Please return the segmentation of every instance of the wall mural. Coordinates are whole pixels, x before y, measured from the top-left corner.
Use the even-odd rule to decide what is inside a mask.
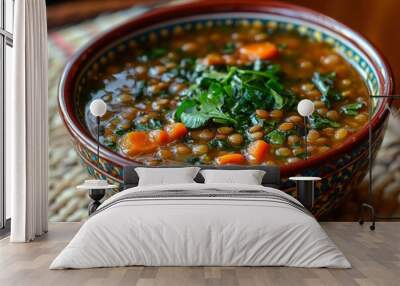
[[[63,78],[60,92],[61,110],[67,128],[72,134],[74,151],[66,140],[62,122],[51,104],[51,165],[50,199],[52,220],[79,220],[86,216],[87,193],[78,191],[73,188],[87,177],[77,163],[78,155],[83,166],[90,175],[104,178],[116,184],[121,183],[122,171],[121,166],[133,163],[151,165],[255,165],[272,164],[281,166],[283,189],[294,194],[295,186],[287,177],[298,174],[317,176],[324,178],[316,184],[317,198],[313,211],[316,216],[325,219],[340,218],[354,220],[359,201],[365,198],[365,192],[357,191],[367,171],[368,142],[367,129],[369,104],[373,105],[374,113],[383,115],[374,124],[374,155],[379,150],[387,126],[388,114],[384,100],[369,101],[368,91],[377,94],[380,87],[375,68],[360,50],[347,41],[331,33],[285,19],[264,19],[251,13],[228,18],[187,19],[177,23],[170,23],[119,39],[112,36],[80,54]],[[141,11],[133,9],[51,33],[49,37],[50,67],[58,75],[51,80],[51,103],[55,103],[55,87],[59,80],[59,74],[66,60],[89,39],[100,32]],[[101,99],[106,102],[108,111],[100,121],[100,141],[102,149],[98,167],[96,148],[97,127],[95,118],[89,113],[89,106],[93,99]],[[304,119],[296,109],[301,99],[313,100],[315,111],[310,117],[305,129]],[[400,209],[394,205],[389,215],[395,214]]]

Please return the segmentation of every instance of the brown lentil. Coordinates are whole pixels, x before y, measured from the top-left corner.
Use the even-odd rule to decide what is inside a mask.
[[[208,151],[208,146],[203,144],[199,144],[201,145],[197,145],[193,146],[192,151],[194,155],[202,155],[207,153]]]
[[[180,144],[176,146],[175,150],[177,154],[182,155],[186,155],[191,154],[192,151],[191,150],[187,145],[183,144]]]
[[[267,119],[269,115],[268,111],[260,109],[258,109],[256,110],[256,114],[259,118],[266,119]]]
[[[298,143],[299,143],[300,139],[301,138],[297,135],[289,135],[287,139],[288,140],[288,144],[290,145],[294,145]]]
[[[198,138],[201,140],[208,141],[212,139],[215,135],[213,131],[209,129],[204,129],[199,133]]]
[[[320,146],[329,144],[329,139],[325,137],[321,137],[317,139],[316,138],[315,142],[317,145],[321,145]]]
[[[264,136],[264,132],[262,131],[256,131],[258,132],[254,132],[250,134],[251,139],[254,140],[259,140],[263,138]]]
[[[317,130],[313,130],[313,129],[309,131],[307,137],[307,141],[311,143],[315,142],[320,136],[319,132]]]
[[[287,157],[291,155],[292,155],[292,151],[289,148],[285,147],[281,147],[279,148],[278,148],[275,152],[277,156],[280,156]]]
[[[249,132],[252,133],[257,132],[262,130],[262,126],[260,125],[256,125],[252,126],[250,129],[249,127]]]
[[[270,113],[270,117],[276,119],[282,118],[283,114],[284,113],[280,110],[272,110]]]
[[[326,117],[331,120],[335,121],[339,120],[339,113],[335,110],[330,110],[326,113]]]
[[[233,145],[241,145],[243,143],[243,139],[244,140],[242,135],[238,133],[234,133],[236,134],[233,134],[229,136],[228,137],[228,142]]]
[[[354,121],[355,120],[360,123],[364,123],[368,121],[368,115],[367,115],[363,113],[357,115],[354,117]]]
[[[296,147],[292,150],[293,154],[293,155],[298,156],[304,153],[304,148],[302,147]]]
[[[287,122],[280,124],[280,126],[278,128],[279,130],[284,131],[288,131],[292,129],[293,129],[294,126],[293,123],[289,122]]]
[[[298,124],[303,123],[303,118],[299,116],[295,115],[293,115],[289,117],[286,120],[286,121],[291,122],[295,124]]]
[[[171,150],[166,149],[163,149],[159,150],[157,154],[160,159],[171,159],[175,156],[174,155],[171,151]]]
[[[334,138],[337,140],[343,140],[347,137],[348,133],[348,131],[346,129],[342,128],[335,130]]]
[[[327,114],[328,110],[327,108],[318,108],[317,110],[318,114],[322,115],[320,116],[325,116]]]
[[[228,135],[233,132],[233,128],[231,127],[230,127],[224,126],[226,127],[221,127],[217,129],[217,132],[220,134]]]

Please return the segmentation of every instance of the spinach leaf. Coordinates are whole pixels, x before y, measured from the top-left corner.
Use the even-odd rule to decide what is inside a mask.
[[[310,124],[312,128],[317,129],[321,129],[329,127],[335,128],[339,128],[341,125],[337,122],[330,120],[326,118],[321,117],[319,114],[315,113],[314,114],[310,116]]]
[[[197,157],[190,157],[186,158],[185,162],[191,165],[199,165],[201,163],[201,159]]]
[[[135,84],[132,89],[132,93],[134,97],[138,98],[144,95],[147,85],[145,81],[143,80],[137,80]]]
[[[212,149],[222,150],[226,150],[230,151],[231,150],[235,150],[235,148],[229,144],[226,140],[218,139],[212,139],[208,144],[209,148]]]
[[[312,77],[312,81],[321,94],[321,100],[328,108],[332,108],[332,101],[338,101],[342,99],[342,97],[340,93],[334,90],[334,84],[336,77],[336,73],[332,72],[327,74],[323,74],[323,75],[317,72],[315,72]]]
[[[105,145],[109,148],[115,150],[116,146],[116,143],[114,142],[109,141],[105,140],[104,142],[104,146]]]
[[[186,58],[182,58],[176,68],[172,69],[163,75],[164,79],[168,79],[175,78],[181,80],[179,81],[187,82],[191,82],[191,83],[195,82],[197,78],[200,78],[205,71],[206,67],[194,58],[188,57],[184,57]]]
[[[276,129],[269,133],[265,136],[268,142],[272,143],[270,144],[280,145],[284,143],[286,139],[286,133]]]
[[[135,125],[135,130],[144,131],[159,129],[162,129],[162,122],[159,120],[154,118],[150,118],[146,123],[135,122],[134,127]]]
[[[182,122],[186,127],[194,129],[197,128],[204,126],[210,118],[210,116],[204,113],[198,112],[189,113],[183,112],[180,117],[180,119]]]
[[[358,114],[358,110],[362,109],[364,106],[364,104],[360,102],[358,102],[354,103],[345,105],[340,108],[340,111],[346,115],[353,116],[359,115]]]
[[[227,54],[233,54],[235,52],[236,48],[234,43],[232,42],[228,42],[225,46],[223,50],[224,53]]]
[[[265,129],[272,129],[276,127],[278,121],[276,120],[272,120],[270,119],[268,120],[260,118],[255,114],[252,114],[250,117],[250,121],[252,125],[259,125],[263,127]]]
[[[115,134],[119,136],[123,136],[124,134],[128,132],[128,130],[126,129],[119,129],[115,131]]]
[[[298,102],[299,101],[297,96],[296,95],[296,94],[289,90],[284,90],[286,91],[282,92],[282,95],[284,99],[284,109],[287,111],[291,111],[296,110]]]
[[[224,71],[223,69],[216,70],[212,67],[202,71],[202,75],[196,78],[196,83],[189,88],[184,95],[188,98],[179,105],[175,111],[175,119],[182,122],[189,128],[199,128],[211,122],[222,124],[233,125],[239,130],[243,130],[245,126],[250,126],[252,120],[251,117],[256,109],[263,109],[267,110],[278,109],[282,109],[291,110],[296,105],[297,101],[296,95],[285,89],[279,78],[280,68],[278,65],[272,65],[265,62],[260,63],[253,69],[244,69],[236,67],[231,67]]]
[[[179,105],[175,111],[174,116],[174,117],[176,120],[180,120],[182,113],[188,110],[195,108],[197,105],[196,101],[191,99],[184,99]]]
[[[167,49],[163,48],[154,48],[143,54],[138,57],[138,60],[142,62],[147,62],[147,61],[159,58],[167,54]]]
[[[278,93],[283,91],[283,86],[273,79],[271,79],[266,83],[266,87],[269,92],[272,96],[274,100],[274,109],[278,109],[279,110],[283,108],[284,104],[284,100],[282,96]]]
[[[279,43],[278,46],[278,48],[280,51],[286,49],[287,48],[287,44],[285,43]]]
[[[237,122],[232,117],[222,111],[222,107],[224,103],[224,93],[223,89],[221,85],[217,83],[214,83],[210,85],[208,92],[203,92],[198,95],[196,100],[186,101],[183,102],[183,106],[181,104],[176,111],[176,118],[181,120],[187,128],[198,128],[203,126],[210,120],[211,120],[217,123],[226,124],[234,124]]]
[[[258,71],[254,70],[236,69],[236,72],[245,79],[260,79],[264,78],[269,79],[278,79],[277,76],[276,71],[274,70],[266,70]]]
[[[148,54],[150,58],[155,59],[155,58],[159,58],[167,54],[167,49],[163,48],[153,48]]]
[[[278,74],[281,70],[280,65],[276,64],[272,64],[268,61],[265,61],[258,59],[256,60],[255,60],[252,66],[252,68],[254,71],[258,71],[267,70],[273,73],[274,74]]]

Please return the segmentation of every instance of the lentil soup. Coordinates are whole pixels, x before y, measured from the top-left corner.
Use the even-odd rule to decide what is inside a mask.
[[[79,107],[87,127],[92,135],[96,137],[96,122],[88,111],[91,100],[101,98],[108,104],[108,110],[101,123],[101,144],[127,157],[147,165],[176,164],[288,164],[304,159],[304,120],[297,112],[297,104],[302,98],[314,101],[315,111],[309,121],[307,140],[309,156],[316,156],[340,145],[345,139],[365,125],[368,120],[368,90],[357,71],[329,44],[318,42],[294,32],[270,30],[264,27],[234,27],[211,27],[195,33],[182,33],[172,36],[168,41],[156,42],[148,48],[132,42],[127,49],[123,46],[101,57],[99,61],[107,64],[95,64],[97,72],[90,75],[81,93],[85,95]]]

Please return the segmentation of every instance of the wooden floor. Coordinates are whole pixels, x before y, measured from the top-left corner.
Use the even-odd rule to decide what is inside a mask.
[[[80,223],[51,223],[49,234],[31,244],[10,244],[7,237],[0,241],[0,286],[26,286],[45,285],[59,286],[66,285],[70,286],[107,285],[132,285],[142,286],[165,285],[169,286],[190,285],[220,285],[233,286],[237,285],[248,286],[275,285],[360,285],[364,286],[377,285],[387,286],[394,285],[400,285],[400,222],[392,222],[378,223],[375,231],[371,232],[366,225],[360,226],[356,223],[326,222],[321,224],[352,264],[353,268],[349,270],[327,269],[310,269],[275,267],[137,267],[79,270],[48,270],[48,266],[54,258],[58,254],[80,227]]]

